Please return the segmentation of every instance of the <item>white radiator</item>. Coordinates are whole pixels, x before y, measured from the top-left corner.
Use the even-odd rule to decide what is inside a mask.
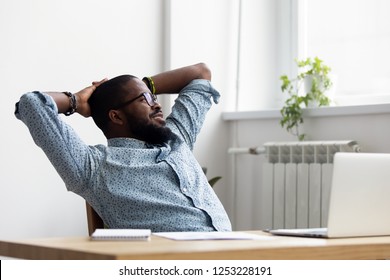
[[[336,152],[359,152],[359,147],[355,141],[303,141],[301,142],[275,142],[265,143],[262,148],[233,148],[228,151],[231,153],[240,153],[265,154],[266,160],[262,169],[262,186],[260,192],[261,196],[259,201],[260,205],[262,219],[261,224],[261,228],[296,228],[319,227],[326,227],[329,201],[330,187],[332,178],[333,164],[333,157]]]

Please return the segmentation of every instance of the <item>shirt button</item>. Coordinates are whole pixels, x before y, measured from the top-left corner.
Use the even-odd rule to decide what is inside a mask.
[[[187,192],[187,188],[183,188],[182,190],[183,192]]]

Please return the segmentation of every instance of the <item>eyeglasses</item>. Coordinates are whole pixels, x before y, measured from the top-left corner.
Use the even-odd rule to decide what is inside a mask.
[[[148,92],[143,92],[145,93],[142,93],[138,96],[117,106],[112,109],[116,110],[128,105],[136,100],[141,97],[144,97],[149,106],[151,107],[155,105],[156,105],[157,97],[155,94],[152,94]]]

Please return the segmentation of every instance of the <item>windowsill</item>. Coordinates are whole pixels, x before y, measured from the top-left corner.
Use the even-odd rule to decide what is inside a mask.
[[[381,114],[385,114],[390,113],[390,103],[383,104],[360,105],[338,106],[334,106],[315,108],[309,108],[303,109],[303,117],[324,117],[343,116],[364,115]],[[249,111],[227,112],[222,113],[222,119],[225,121],[248,120],[261,119],[276,119],[280,118],[280,109],[272,109],[270,110]]]

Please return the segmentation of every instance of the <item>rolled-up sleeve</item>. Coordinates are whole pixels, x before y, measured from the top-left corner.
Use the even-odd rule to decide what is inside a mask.
[[[23,122],[27,126],[34,141],[44,152],[63,180],[69,190],[75,191],[76,187],[80,193],[82,187],[86,187],[89,178],[95,162],[93,154],[99,151],[85,144],[68,124],[62,120],[58,113],[57,106],[51,96],[40,92],[31,92],[23,95],[20,100],[16,105],[15,116]]]
[[[193,149],[197,137],[203,125],[207,113],[212,106],[212,102],[217,103],[219,102],[220,95],[218,91],[213,87],[209,81],[197,79],[188,84],[179,94],[172,109],[172,113],[167,118],[167,125],[177,134],[182,137],[189,147]]]

